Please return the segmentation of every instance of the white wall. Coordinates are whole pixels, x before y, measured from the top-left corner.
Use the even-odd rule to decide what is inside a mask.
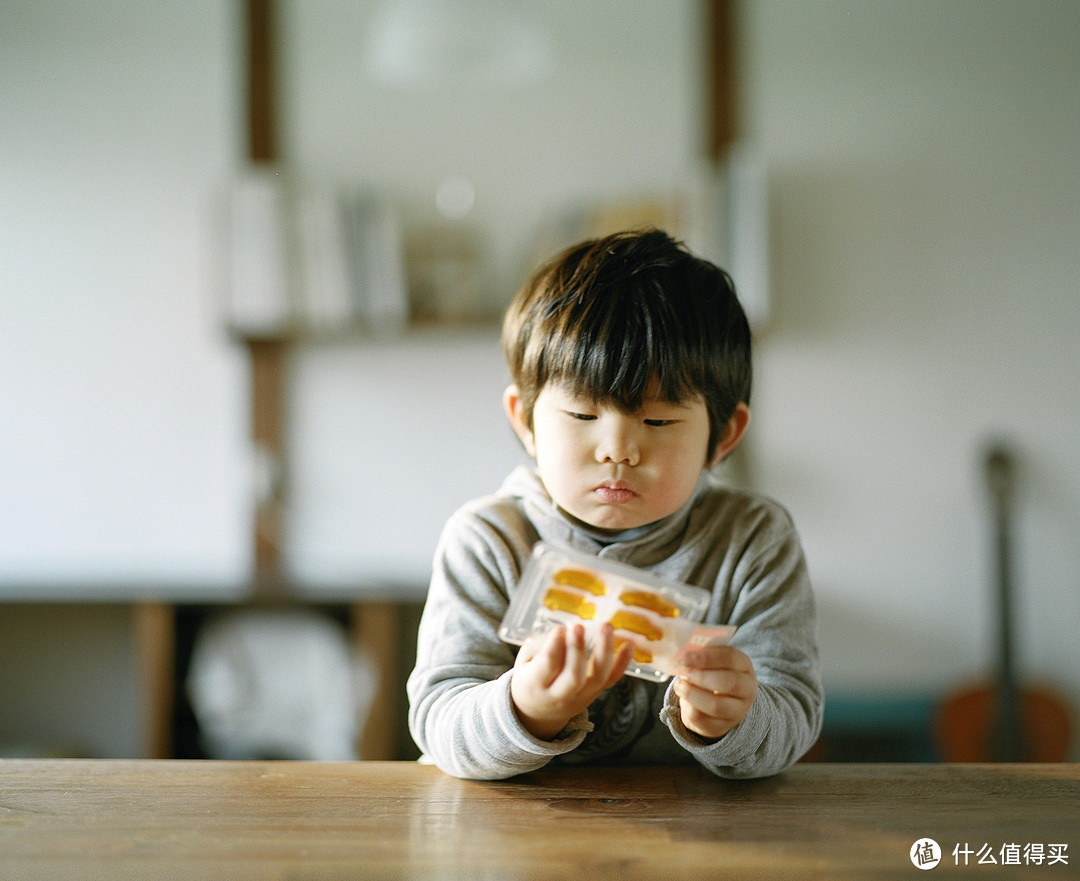
[[[744,4],[744,133],[770,160],[775,216],[774,324],[758,345],[758,381],[752,444],[761,487],[789,503],[804,536],[822,608],[822,641],[829,683],[835,688],[934,689],[992,669],[995,639],[990,507],[982,472],[981,445],[995,435],[1013,442],[1020,457],[1015,534],[1017,651],[1025,675],[1050,677],[1080,700],[1080,646],[1073,634],[1080,617],[1080,248],[1080,5],[1066,3],[915,0],[903,3],[763,1]]]
[[[232,27],[226,4],[215,0],[177,4],[148,4],[135,1],[22,3],[0,2],[0,386],[0,585],[39,582],[46,595],[61,581],[210,581],[235,578],[247,569],[247,506],[241,441],[246,431],[244,364],[221,332],[215,296],[210,198],[234,162],[237,133]]]
[[[495,490],[506,472],[526,458],[501,411],[501,394],[508,380],[496,332],[479,330],[450,333],[435,331],[399,340],[373,341],[360,346],[308,347],[294,355],[291,424],[293,467],[290,490],[288,566],[302,581],[324,593],[357,582],[384,582],[421,598],[427,584],[431,555],[447,516],[466,500]]]

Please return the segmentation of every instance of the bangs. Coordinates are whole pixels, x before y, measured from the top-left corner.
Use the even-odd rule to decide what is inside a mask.
[[[541,386],[547,382],[559,383],[574,395],[617,407],[629,413],[639,410],[650,392],[667,402],[680,403],[697,396],[706,385],[702,340],[673,310],[664,296],[651,296],[645,288],[604,285],[594,287],[589,297],[571,295],[566,301],[550,303],[541,321],[549,330],[535,335],[536,349],[525,357],[532,362]]]

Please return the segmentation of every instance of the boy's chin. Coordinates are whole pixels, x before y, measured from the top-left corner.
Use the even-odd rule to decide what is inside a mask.
[[[663,518],[650,518],[627,511],[615,511],[607,510],[575,512],[562,507],[563,513],[586,528],[597,532],[615,534],[649,525]]]

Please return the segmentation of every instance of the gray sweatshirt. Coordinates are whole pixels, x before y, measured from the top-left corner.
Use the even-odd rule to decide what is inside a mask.
[[[456,777],[497,780],[534,770],[551,762],[668,764],[696,761],[720,777],[756,777],[777,774],[798,760],[813,744],[821,729],[823,705],[813,596],[799,539],[787,511],[769,499],[721,486],[709,472],[704,472],[691,499],[678,511],[659,522],[614,536],[597,534],[556,507],[534,471],[523,466],[513,471],[496,494],[467,503],[447,521],[435,554],[431,584],[419,629],[416,665],[407,683],[410,731],[425,758]],[[602,694],[552,741],[538,740],[522,727],[511,704],[509,682],[517,648],[502,642],[496,633],[534,546],[539,540],[639,567],[663,578],[708,588],[713,596],[704,622],[738,625],[732,643],[753,660],[759,691],[745,718],[717,742],[707,742],[685,728],[671,683],[655,683],[627,676]]]

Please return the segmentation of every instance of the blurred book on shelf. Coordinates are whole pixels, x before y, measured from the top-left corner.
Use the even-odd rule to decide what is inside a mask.
[[[399,333],[407,327],[410,313],[402,230],[390,198],[371,189],[306,182],[270,168],[258,168],[240,175],[228,189],[226,220],[225,323],[233,333],[247,338],[297,336],[320,338],[359,332],[378,334]]]

